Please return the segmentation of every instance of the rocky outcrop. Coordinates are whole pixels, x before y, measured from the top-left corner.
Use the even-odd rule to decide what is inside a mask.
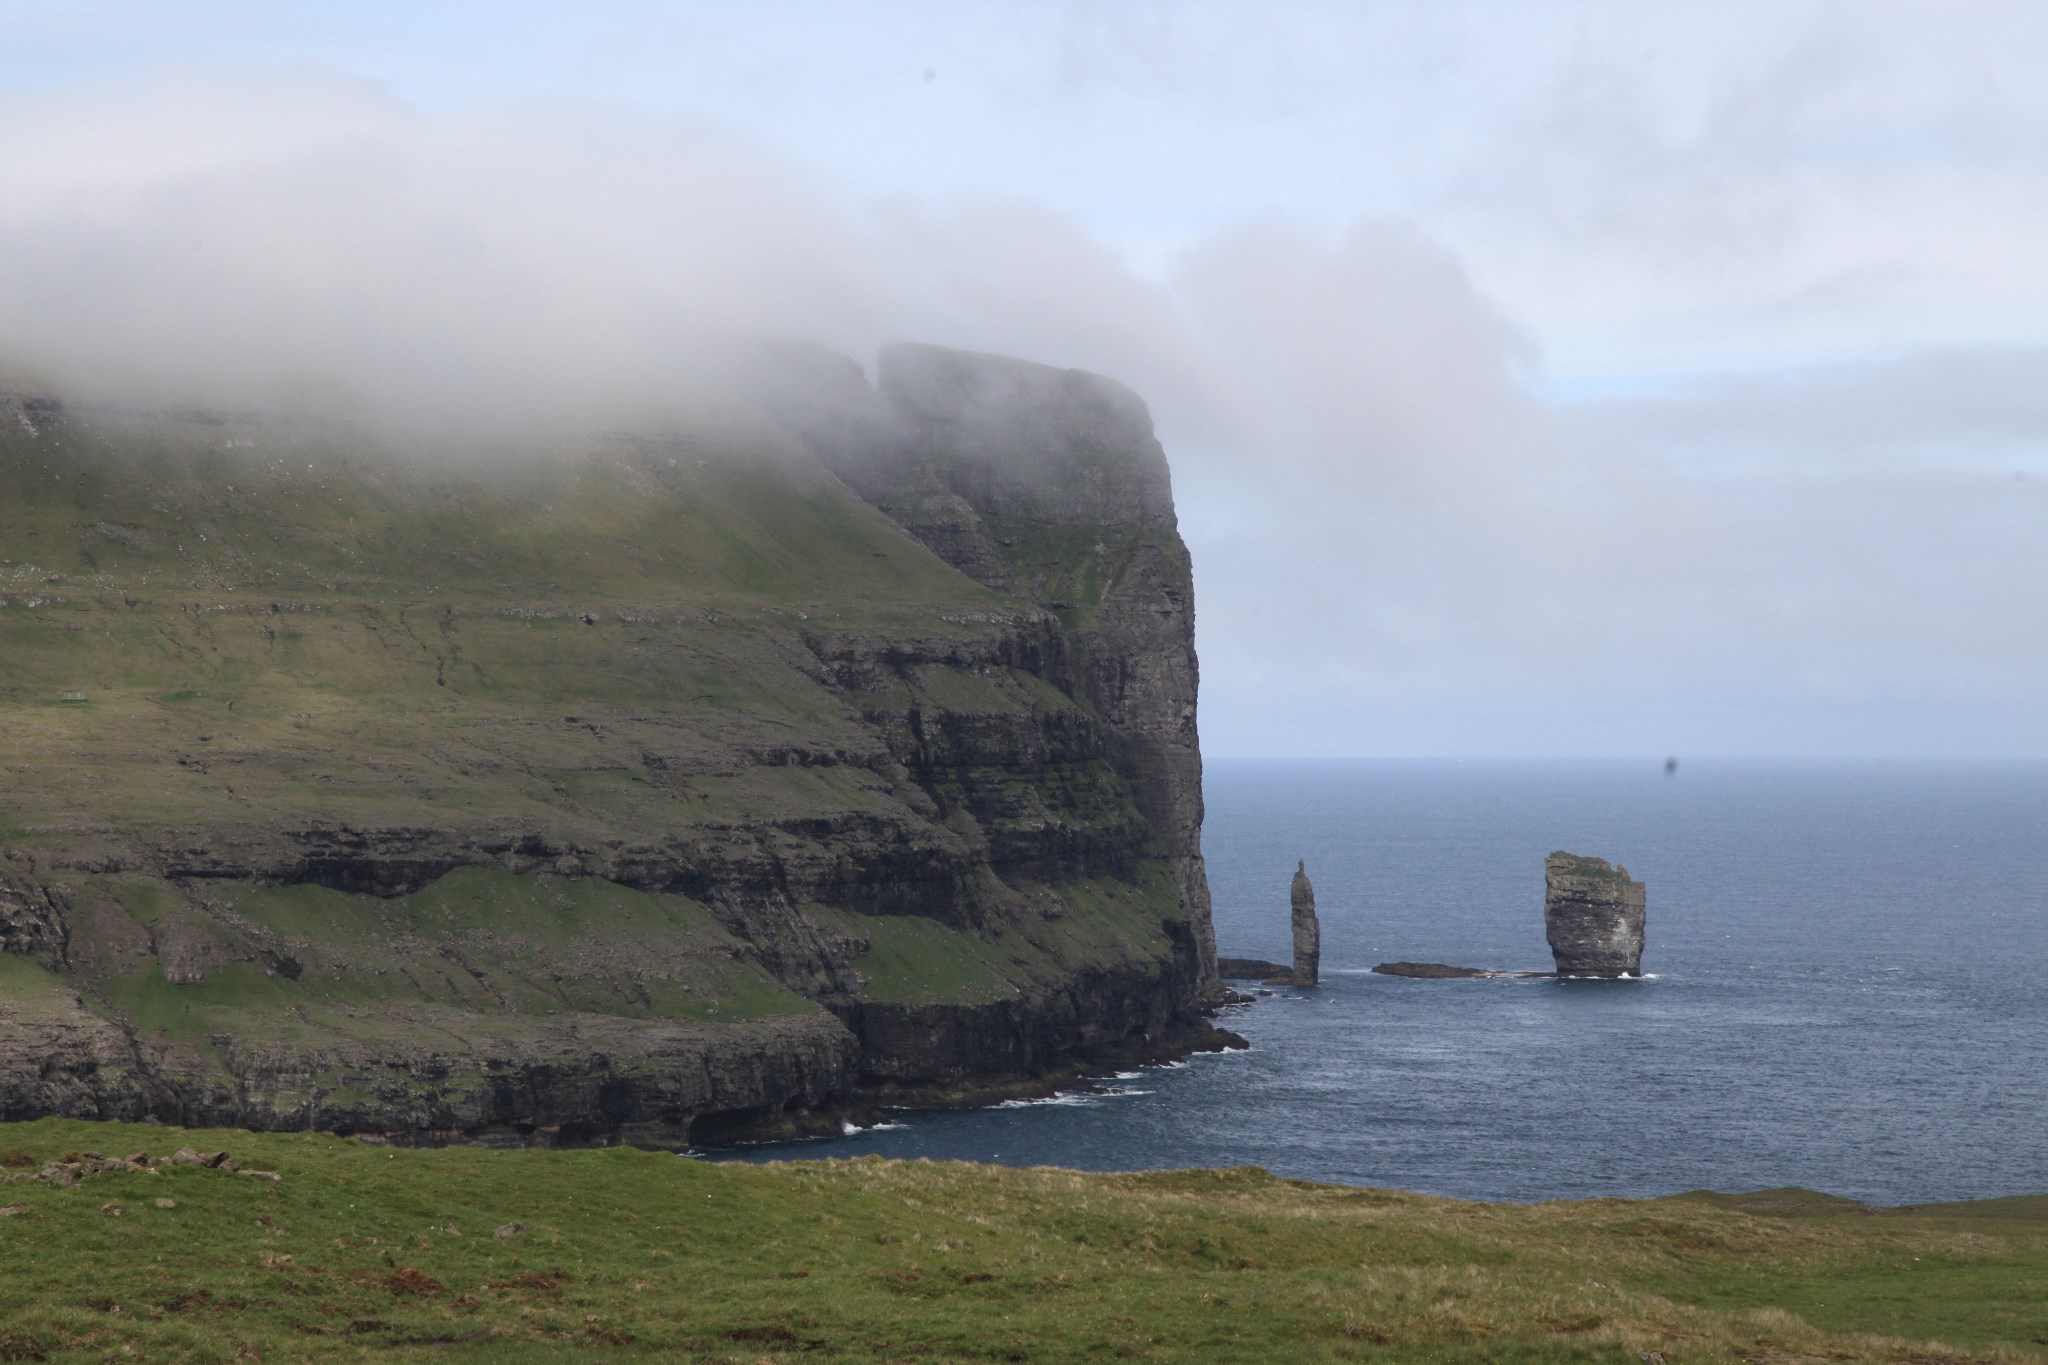
[[[1320,952],[1320,926],[1316,911],[1313,886],[1305,871],[1305,861],[1299,861],[1290,885],[1290,929],[1293,952],[1291,967],[1255,958],[1223,957],[1217,958],[1219,974],[1226,979],[1261,981],[1269,985],[1316,986],[1319,982]]]
[[[1558,851],[1548,855],[1545,864],[1545,929],[1559,976],[1610,978],[1641,975],[1646,902],[1644,884],[1629,878],[1625,867],[1613,866],[1604,860]]]
[[[1049,1072],[1083,1057],[1153,1054],[1209,1037],[1201,1012],[1220,997],[1204,867],[1191,582],[1164,457],[1136,395],[1098,376],[927,347],[894,347],[870,389],[851,363],[809,356],[772,422],[602,439],[482,478],[240,414],[166,418],[34,404],[0,438],[0,883],[0,1111],[341,1130],[412,1140],[665,1142],[805,1126],[866,1091],[905,1098]],[[85,679],[90,701],[50,706]]]
[[[128,1030],[93,1010],[61,982],[27,959],[0,957],[0,1122],[54,1115],[77,1118],[139,1120],[148,1115],[150,1086]]]
[[[795,1014],[731,1024],[673,1020],[638,1020],[591,1012],[522,1023],[515,1038],[462,1037],[462,1020],[445,1010],[384,1013],[380,1039],[353,1037],[343,1028],[298,1041],[235,1037],[201,1049],[163,1042],[144,1045],[144,1060],[175,1101],[152,1107],[155,1117],[182,1125],[317,1129],[372,1135],[402,1143],[466,1141],[500,1145],[563,1144],[596,1141],[678,1146],[754,1126],[767,1132],[779,1116],[811,1111],[850,1091],[858,1076],[858,1044],[829,1014]]]
[[[36,881],[34,860],[12,850],[0,858],[0,952],[21,954],[52,965],[63,956],[63,917],[50,889]]]
[[[1290,887],[1291,925],[1293,949],[1293,979],[1295,984],[1313,986],[1319,983],[1320,927],[1316,912],[1313,886],[1305,871],[1305,860],[1299,862]]]

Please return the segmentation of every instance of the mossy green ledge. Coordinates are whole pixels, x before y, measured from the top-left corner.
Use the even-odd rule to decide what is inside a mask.
[[[924,346],[885,351],[876,385],[836,356],[782,357],[762,400],[677,425],[413,449],[325,423],[252,414],[142,411],[36,395],[0,396],[0,1118],[57,1116],[373,1133],[404,1141],[663,1144],[816,1125],[851,1105],[923,1101],[1039,1082],[1077,1065],[1216,1042],[1203,1012],[1219,997],[1203,862],[1191,583],[1164,458],[1137,397],[1098,376]]]

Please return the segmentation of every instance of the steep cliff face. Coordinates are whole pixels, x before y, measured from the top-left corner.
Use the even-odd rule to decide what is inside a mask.
[[[1193,1028],[1217,987],[1203,863],[1191,596],[1164,460],[1136,397],[1098,377],[920,347],[888,353],[877,390],[829,363],[782,396],[792,419],[422,460],[299,423],[74,411],[37,399],[31,421],[0,421],[0,1102],[0,1116],[63,1113],[511,1140],[675,1139],[809,1112],[851,1095],[1026,1076],[1095,1049],[1162,1048]]]
[[[1203,991],[1216,989],[1209,894],[1200,841],[1203,809],[1191,564],[1177,528],[1168,464],[1142,401],[1127,388],[1102,376],[926,346],[899,345],[882,351],[879,378],[880,395],[907,432],[879,461],[843,460],[839,466],[855,486],[951,564],[993,588],[1028,597],[1056,616],[1063,652],[1048,676],[1102,717],[1119,741],[1119,769],[1130,783],[1158,854],[1167,860],[1196,937]],[[943,529],[928,518],[934,505],[947,509]]]

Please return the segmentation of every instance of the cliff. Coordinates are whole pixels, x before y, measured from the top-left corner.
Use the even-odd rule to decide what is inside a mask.
[[[68,408],[42,397],[0,403],[0,1116],[52,1114],[510,1141],[675,1140],[793,1122],[853,1097],[920,1096],[1187,1041],[1218,991],[1203,862],[1190,578],[1163,456],[1137,397],[1101,377],[926,347],[889,350],[871,389],[850,363],[808,356],[756,410],[676,429],[422,454],[307,421]]]

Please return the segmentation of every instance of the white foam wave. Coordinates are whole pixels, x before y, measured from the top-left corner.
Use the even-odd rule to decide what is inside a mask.
[[[841,1119],[840,1130],[842,1136],[853,1136],[866,1133],[899,1130],[911,1126],[906,1123],[887,1119],[870,1122],[859,1122],[849,1119]]]
[[[1008,1109],[1045,1106],[1087,1106],[1097,1102],[1097,1096],[1084,1092],[1061,1092],[1051,1096],[1031,1098],[1011,1099],[998,1102],[993,1108]]]

